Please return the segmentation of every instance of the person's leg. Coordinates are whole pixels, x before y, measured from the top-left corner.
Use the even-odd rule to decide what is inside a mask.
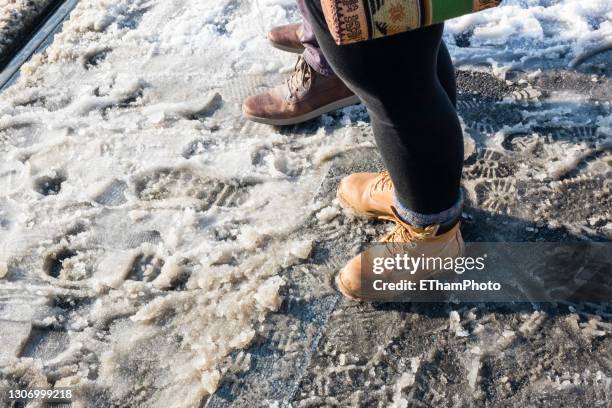
[[[243,108],[244,114],[248,119],[263,123],[275,125],[292,125],[311,119],[326,113],[358,102],[358,99],[334,73],[327,61],[315,37],[309,15],[306,9],[306,0],[296,0],[303,17],[303,26],[293,24],[275,28],[267,36],[274,47],[291,52],[299,52],[303,45],[302,59],[296,65],[296,69],[289,82],[298,86],[289,88],[283,85],[274,89],[248,98],[244,101]],[[438,76],[449,97],[454,103],[456,98],[454,70],[447,49],[442,45],[439,56]],[[300,78],[309,78],[301,82]]]
[[[267,35],[271,42],[276,48],[288,50],[296,50],[295,39],[299,36],[304,49],[296,65],[293,73],[286,82],[268,91],[246,98],[243,104],[243,114],[247,119],[261,123],[280,126],[297,124],[317,117],[329,112],[358,103],[359,100],[334,73],[328,64],[319,47],[308,19],[304,17],[304,25],[302,29],[294,24],[277,28]],[[298,0],[298,6],[303,13],[305,9],[304,0]]]
[[[302,17],[301,41],[304,48],[303,56],[306,61],[311,67],[321,74],[329,76],[334,74],[333,70],[329,65],[317,41],[306,6],[306,0],[297,0],[297,5]],[[454,106],[456,104],[456,80],[455,73],[450,54],[443,41],[439,49],[437,71],[440,82]]]
[[[297,0],[298,8],[302,17],[301,41],[304,48],[303,56],[307,63],[318,72],[325,75],[335,75],[332,68],[329,65],[318,43],[311,24],[309,15],[306,7],[305,0]],[[439,50],[437,72],[441,84],[453,104],[456,105],[456,77],[450,54],[444,42],[442,42]]]
[[[440,48],[438,55],[437,74],[440,82],[454,107],[456,107],[457,103],[457,96],[456,73],[449,51],[444,41],[441,41]]]
[[[329,65],[318,43],[313,30],[312,25],[309,20],[305,2],[307,0],[297,0],[297,6],[302,16],[303,26],[301,34],[301,42],[304,47],[304,51],[302,55],[304,59],[314,70],[323,75],[329,76],[333,76],[335,75],[332,69]]]
[[[386,38],[337,47],[329,33],[318,0],[309,0],[307,4],[313,28],[319,44],[335,73],[358,95],[369,111],[376,141],[391,179],[384,172],[373,181],[366,173],[356,173],[344,179],[337,192],[342,203],[342,190],[347,190],[359,199],[386,196],[386,208],[365,208],[367,215],[388,216],[397,224],[392,232],[383,238],[380,250],[385,257],[403,256],[447,259],[461,257],[465,249],[458,223],[462,207],[460,187],[463,159],[463,144],[460,124],[452,101],[454,77],[449,59],[438,61],[443,25],[432,26]],[[374,282],[379,276],[373,273],[372,265],[362,265],[362,255],[351,259],[336,276],[336,286],[347,298],[367,300],[397,299],[398,292],[377,291],[367,282]],[[426,279],[439,270],[423,267],[416,271],[392,273],[388,278],[392,282],[400,282],[404,279]],[[445,68],[444,81],[451,92],[446,93],[439,77],[439,68]],[[355,182],[344,183],[351,178]]]
[[[398,210],[404,220],[414,225],[426,225],[444,222],[459,215],[461,210],[460,182],[463,162],[463,147],[462,134],[458,118],[451,99],[455,92],[445,92],[438,74],[439,64],[446,70],[447,84],[455,81],[449,57],[446,63],[438,63],[443,26],[437,25],[377,40],[342,46],[337,46],[329,34],[318,1],[307,1],[312,25],[320,46],[333,70],[362,100],[370,113],[376,141],[394,184]]]

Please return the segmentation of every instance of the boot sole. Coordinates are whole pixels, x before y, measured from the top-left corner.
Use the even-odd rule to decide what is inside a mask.
[[[393,221],[393,217],[392,214],[387,215],[383,215],[374,213],[366,212],[362,212],[357,210],[349,204],[347,200],[345,200],[338,189],[336,196],[339,201],[341,206],[345,209],[349,209],[356,215],[365,218],[381,220],[388,221]]]
[[[359,98],[355,95],[350,97],[342,99],[321,107],[306,114],[297,117],[285,119],[274,119],[254,116],[243,111],[244,116],[248,119],[255,122],[275,126],[284,126],[293,125],[305,122],[325,114],[342,108],[360,103]]]
[[[305,48],[297,48],[286,46],[270,41],[269,41],[272,47],[282,51],[292,53],[299,54],[303,53],[304,49]]]

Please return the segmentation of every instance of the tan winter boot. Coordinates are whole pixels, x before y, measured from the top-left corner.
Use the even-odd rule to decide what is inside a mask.
[[[297,62],[292,76],[283,84],[269,91],[253,96],[248,97],[243,103],[243,112],[246,118],[256,122],[278,126],[298,124],[335,110],[358,103],[359,99],[344,84],[339,78],[325,76],[318,73],[307,64],[304,59],[300,56]]]
[[[287,52],[300,54],[304,51],[304,47],[301,41],[303,26],[301,23],[296,23],[273,28],[268,34],[268,39],[273,47]]]
[[[342,179],[337,191],[337,197],[344,208],[350,208],[358,215],[372,218],[388,220],[394,220],[394,216],[391,208],[394,202],[394,190],[393,183],[387,170],[379,173],[355,173]]]
[[[442,225],[434,225],[421,229],[410,225],[401,220],[394,207],[391,208],[396,226],[394,230],[382,239],[384,252],[386,257],[393,257],[398,254],[407,254],[411,257],[445,258],[457,258],[462,256],[464,252],[464,243],[458,223],[452,222],[449,227]],[[374,280],[373,272],[365,272],[373,275],[362,277],[362,255],[360,254],[352,259],[338,274],[335,280],[337,288],[345,297],[355,300],[393,300],[393,296],[398,296],[402,293],[375,293],[372,288],[362,287],[363,282],[369,282]],[[399,282],[403,279],[425,279],[440,271],[433,270],[420,270],[414,275],[397,273],[393,274],[393,281]],[[363,271],[371,269],[366,267]]]

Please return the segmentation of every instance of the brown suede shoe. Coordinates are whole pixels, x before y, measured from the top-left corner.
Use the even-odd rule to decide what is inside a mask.
[[[335,110],[358,103],[359,99],[344,84],[339,78],[325,76],[318,73],[307,64],[302,57],[299,57],[292,75],[285,83],[269,91],[246,98],[243,105],[243,112],[246,118],[256,122],[278,126],[298,124]]]
[[[337,191],[337,197],[343,207],[352,209],[357,215],[372,218],[387,220],[393,220],[394,216],[391,208],[394,201],[394,190],[393,183],[387,170],[379,173],[355,173],[342,179]]]
[[[296,23],[273,28],[268,34],[268,39],[273,47],[287,52],[300,54],[304,51],[304,47],[301,41],[303,26],[301,23]]]
[[[441,229],[441,225],[433,225],[422,229],[409,225],[401,220],[394,207],[391,208],[396,226],[394,230],[382,239],[384,252],[386,257],[393,257],[397,254],[402,255],[406,253],[412,257],[438,257],[443,259],[461,257],[464,252],[464,242],[460,230],[458,222],[443,233],[438,233]],[[373,281],[374,275],[362,277],[362,255],[360,254],[352,259],[337,275],[335,281],[337,288],[344,296],[353,300],[392,300],[402,293],[374,293],[373,289],[361,287],[364,281]],[[409,274],[395,273],[392,277],[395,283],[407,278],[414,279],[425,279],[439,272],[435,270],[419,270],[415,275]],[[396,245],[410,243],[413,245]],[[364,271],[369,269],[364,267]]]

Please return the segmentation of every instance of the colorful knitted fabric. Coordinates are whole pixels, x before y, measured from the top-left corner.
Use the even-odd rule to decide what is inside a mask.
[[[449,19],[499,5],[502,0],[321,0],[326,19],[332,35],[339,45],[379,38],[412,30],[425,26],[445,21]]]

